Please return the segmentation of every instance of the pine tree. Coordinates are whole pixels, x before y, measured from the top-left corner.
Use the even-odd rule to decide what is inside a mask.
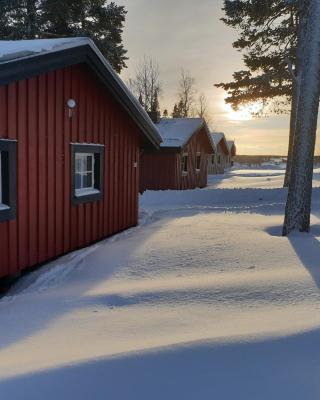
[[[114,2],[108,3],[104,0],[64,0],[63,4],[56,0],[0,0],[0,38],[12,40],[19,39],[50,38],[55,38],[71,36],[87,36],[92,39],[117,72],[119,72],[125,67],[126,53],[122,43],[122,35],[126,12],[123,6],[117,6]]]
[[[180,118],[182,117],[181,110],[181,104],[177,105],[178,104],[174,104],[173,111],[171,115],[172,115],[172,118]]]
[[[107,4],[105,0],[64,0],[63,8],[56,0],[42,0],[42,7],[43,13],[42,17],[43,35],[55,37],[72,36],[88,36],[93,40],[117,72],[119,72],[125,67],[126,53],[122,44],[122,33],[126,12],[123,6],[118,6],[113,2]]]
[[[158,90],[155,91],[155,92],[153,101],[151,111],[154,112],[159,112],[160,108],[158,97]]]
[[[41,2],[36,0],[4,0],[0,2],[0,38],[9,40],[28,39],[33,39],[37,37],[39,32],[39,14],[41,7]]]
[[[138,98],[139,102],[142,107],[145,107],[145,105],[143,101],[143,98],[142,93],[140,93]]]
[[[166,108],[163,112],[163,118],[168,118],[169,114],[167,109]]]
[[[289,183],[292,160],[292,147],[294,134],[296,101],[297,94],[295,85],[288,67],[288,59],[293,69],[298,70],[296,53],[297,49],[297,33],[299,22],[299,9],[297,1],[277,0],[224,0],[225,18],[222,19],[228,26],[239,29],[240,38],[233,43],[234,47],[244,53],[244,63],[248,69],[234,73],[234,82],[217,84],[228,92],[227,102],[236,110],[243,104],[259,102],[265,107],[273,104],[273,112],[281,113],[289,111],[291,102],[291,116],[287,166],[285,186]]]
[[[320,26],[319,22],[320,14],[320,0],[300,0],[300,22],[298,38],[298,56],[304,62],[299,62],[300,67],[298,73],[295,77],[298,95],[298,99],[296,113],[296,122],[293,149],[293,156],[295,161],[292,167],[291,176],[288,193],[283,230],[283,235],[287,235],[293,230],[298,230],[302,232],[308,232],[310,229],[310,220],[312,189],[314,154],[317,125],[320,94]]]

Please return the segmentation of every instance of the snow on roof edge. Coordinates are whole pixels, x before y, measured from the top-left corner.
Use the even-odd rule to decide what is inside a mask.
[[[52,39],[18,40],[16,41],[0,41],[0,65],[9,64],[14,61],[26,59],[42,54],[55,53],[53,52],[69,49],[80,46],[89,45],[108,71],[116,81],[131,103],[144,120],[149,129],[152,133],[156,142],[160,145],[162,138],[157,128],[150,118],[146,111],[142,107],[138,101],[120,77],[114,70],[109,62],[103,55],[93,41],[93,40],[87,37],[66,37],[68,38]],[[5,53],[5,49],[14,44],[14,51]],[[2,46],[4,48],[1,53]]]

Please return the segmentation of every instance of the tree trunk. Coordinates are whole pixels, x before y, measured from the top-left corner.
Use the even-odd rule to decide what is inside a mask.
[[[291,171],[293,160],[293,148],[295,132],[297,111],[299,95],[299,87],[297,83],[298,82],[293,82],[293,91],[291,105],[290,124],[289,141],[287,161],[285,177],[284,182],[284,187],[288,187],[289,185],[290,180],[291,176]]]
[[[298,230],[302,232],[308,232],[310,228],[310,218],[314,154],[320,93],[320,0],[310,0],[310,4],[307,10],[307,17],[306,33],[303,42],[304,46],[303,63],[301,67],[300,93],[298,106],[294,139],[293,154],[294,163],[292,164],[288,195],[285,214],[285,219],[283,229],[283,235],[287,235],[293,230]]]
[[[26,23],[26,33],[27,39],[35,39],[37,30],[36,25],[36,20],[37,18],[36,13],[37,13],[36,6],[36,0],[27,0],[27,11],[26,16],[27,20]]]
[[[292,165],[294,161],[293,153],[294,149],[294,140],[296,127],[298,107],[299,103],[300,93],[301,70],[304,60],[304,50],[306,30],[306,11],[308,8],[310,0],[300,0],[299,4],[298,17],[298,21],[297,34],[298,40],[296,52],[296,58],[295,71],[294,71],[296,79],[295,80],[293,76],[293,83],[292,98],[291,107],[290,124],[289,141],[287,162],[285,178],[284,183],[284,187],[289,187],[291,177],[291,173]]]

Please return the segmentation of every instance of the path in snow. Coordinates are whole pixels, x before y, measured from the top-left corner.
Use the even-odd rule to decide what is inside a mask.
[[[278,172],[257,171],[233,170],[224,181],[224,187],[217,190],[212,180],[208,189],[183,192],[148,192],[141,198],[143,225],[95,246],[60,259],[18,285],[15,291],[0,302],[0,398],[21,399],[148,399],[241,399],[245,400],[296,399],[318,399],[320,394],[320,280],[319,265],[320,253],[319,190],[315,190],[312,234],[294,234],[289,239],[279,236],[286,190],[272,180]],[[254,181],[266,182],[271,185],[252,187]]]

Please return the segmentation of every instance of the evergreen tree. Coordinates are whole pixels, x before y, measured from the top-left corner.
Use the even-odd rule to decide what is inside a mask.
[[[158,97],[158,90],[156,90],[155,93],[152,105],[151,111],[156,112],[157,112],[161,109],[160,108]]]
[[[166,108],[163,112],[163,116],[164,118],[168,118],[169,114],[168,115],[168,111]]]
[[[185,111],[184,106],[183,100],[181,99],[178,104],[175,104],[173,110],[172,114],[172,118],[183,118],[185,117],[184,112]]]
[[[179,112],[178,105],[176,104],[174,104],[173,110],[171,116],[172,114],[172,118],[180,118],[181,116]]]
[[[298,100],[296,104],[296,116],[295,131],[293,147],[293,154],[294,162],[292,168],[288,192],[283,230],[283,235],[287,235],[293,230],[298,230],[302,232],[309,232],[310,228],[310,221],[314,155],[318,116],[320,93],[320,26],[319,22],[320,14],[320,0],[299,0],[299,7],[300,21],[298,33],[298,40],[297,53],[299,69],[294,77]]]
[[[87,36],[92,39],[117,72],[119,72],[125,67],[126,53],[122,43],[122,35],[126,12],[123,6],[117,6],[114,2],[108,3],[104,0],[64,0],[63,3],[56,0],[1,0],[0,5],[0,35],[1,39],[12,39],[57,38],[71,36]]]
[[[145,108],[145,105],[143,101],[142,93],[140,93],[138,98],[139,102],[143,108],[144,106]]]
[[[118,73],[125,67],[126,53],[122,44],[122,33],[126,12],[123,6],[118,6],[113,2],[107,4],[105,0],[64,0],[63,7],[55,0],[42,0],[43,4],[42,8],[43,12],[42,19],[43,35],[56,37],[71,36],[87,36],[91,38],[112,65]]]
[[[234,73],[234,82],[217,84],[228,92],[227,102],[236,110],[243,104],[254,103],[258,101],[265,107],[272,104],[274,112],[289,112],[291,102],[291,115],[288,157],[285,187],[289,181],[292,162],[292,150],[295,122],[296,96],[296,88],[288,67],[288,59],[294,70],[298,70],[296,53],[297,49],[297,33],[299,22],[298,1],[276,0],[224,0],[225,18],[221,19],[228,25],[239,30],[239,39],[234,42],[234,47],[244,53],[244,63],[248,69]]]
[[[41,8],[41,2],[34,0],[4,0],[0,2],[0,38],[9,40],[26,39],[32,39],[36,38],[39,32],[39,15]]]

